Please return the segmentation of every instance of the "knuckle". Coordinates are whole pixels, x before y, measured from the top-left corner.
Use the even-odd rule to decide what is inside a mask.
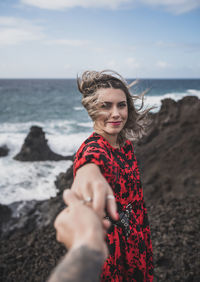
[[[98,189],[102,189],[106,190],[105,185],[106,184],[102,181],[100,180],[96,180],[98,181],[95,181],[94,189],[98,190],[96,189],[100,190]]]
[[[95,213],[96,212],[98,216],[103,217],[103,211],[102,207],[96,207],[95,209]]]
[[[114,195],[113,192],[112,188],[111,188],[109,184],[107,187],[108,194]]]

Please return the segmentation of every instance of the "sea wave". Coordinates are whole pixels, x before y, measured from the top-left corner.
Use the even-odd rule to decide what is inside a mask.
[[[90,133],[91,135],[91,131],[87,131],[89,132],[83,132],[65,135],[61,134],[60,135],[48,136],[48,133],[47,136],[48,142],[51,149],[57,153],[64,155],[73,154],[74,154],[82,143],[88,136]]]
[[[152,111],[152,112],[156,112],[159,111],[160,107],[161,107],[162,101],[163,100],[167,98],[169,98],[173,100],[177,101],[183,98],[183,97],[190,96],[198,96],[196,97],[200,98],[200,90],[190,89],[189,89],[184,92],[173,92],[167,93],[163,95],[159,95],[153,96],[155,95],[149,95],[147,94],[144,99],[145,103],[146,106],[153,107],[151,106],[155,107]],[[139,103],[138,105],[140,105]]]
[[[6,162],[1,159],[0,162],[0,177],[1,181],[0,190],[0,203],[7,205],[19,201],[40,200],[44,200],[55,196],[57,192],[54,182],[56,180],[56,176],[61,172],[65,172],[70,165],[71,165],[71,161],[49,162],[43,162],[25,163],[14,161],[10,162],[8,158]]]
[[[188,89],[187,92],[189,95],[193,95],[198,97],[199,99],[200,97],[200,90],[192,89]]]
[[[83,127],[92,128],[93,126],[93,122],[91,121],[92,122],[78,123],[79,126]]]
[[[66,133],[70,132],[71,129],[76,122],[75,120],[46,120],[42,122],[35,121],[33,120],[34,121],[24,122],[17,122],[11,123],[13,122],[7,122],[1,123],[0,129],[0,133],[6,132],[8,133],[9,132],[13,133],[14,132],[19,132],[24,133],[28,131],[29,130],[31,126],[38,126],[43,128],[50,133],[52,132],[55,133],[55,131],[63,131]]]

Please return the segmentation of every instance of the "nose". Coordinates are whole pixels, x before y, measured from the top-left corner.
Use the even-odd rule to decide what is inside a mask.
[[[118,118],[120,116],[118,108],[115,106],[112,108],[112,113],[111,114],[113,118]]]

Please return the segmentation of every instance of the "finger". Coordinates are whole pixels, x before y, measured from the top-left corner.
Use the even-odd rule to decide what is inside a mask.
[[[92,189],[91,185],[86,185],[88,186],[83,187],[82,192],[82,198],[84,202],[85,203],[91,205],[91,204],[93,200],[93,196]]]
[[[106,204],[106,200],[105,196],[106,196],[105,186],[103,184],[99,183],[93,188],[93,208],[98,215],[102,218],[103,218],[104,214],[104,212]]]
[[[81,187],[80,183],[78,186],[77,184],[75,185],[73,184],[74,189],[71,189],[76,195],[80,200],[84,200],[89,203],[90,202],[92,201],[92,194],[93,194],[91,190],[93,189],[91,189],[91,185],[89,182],[88,185],[82,185]]]
[[[70,191],[73,191],[77,196],[81,198],[82,196],[82,191],[84,187],[80,187],[80,185],[78,185],[76,179],[75,179],[71,187]]]
[[[117,211],[117,206],[115,198],[111,189],[110,190],[106,196],[106,206],[108,213],[111,217],[113,220],[117,220],[119,219],[119,215]],[[111,197],[112,196],[114,197]]]
[[[54,228],[57,230],[58,229],[61,224],[62,226],[62,220],[63,216],[67,211],[67,214],[69,209],[67,208],[63,209],[56,217],[54,223]]]
[[[80,199],[77,196],[73,191],[69,190],[65,190],[63,194],[63,198],[66,205],[70,207],[72,205],[77,205],[81,203]]]
[[[108,230],[111,225],[111,222],[107,219],[103,219],[102,222],[103,228],[106,230]]]

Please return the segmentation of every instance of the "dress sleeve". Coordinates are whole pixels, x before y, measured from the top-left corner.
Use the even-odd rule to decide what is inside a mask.
[[[97,165],[100,169],[102,173],[103,174],[104,174],[106,170],[106,166],[108,162],[108,156],[104,148],[102,148],[96,144],[92,145],[92,144],[85,146],[80,152],[79,151],[76,155],[73,168],[74,176],[75,177],[77,170],[84,165],[88,163],[93,163]]]

